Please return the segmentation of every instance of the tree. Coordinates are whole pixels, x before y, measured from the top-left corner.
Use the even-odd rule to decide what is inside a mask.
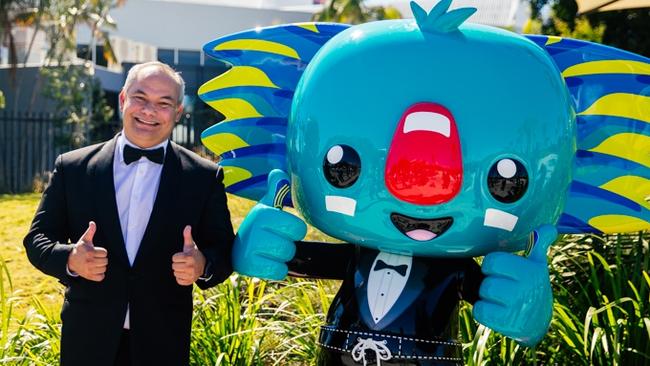
[[[386,7],[379,6],[371,7],[363,6],[363,0],[329,0],[322,11],[315,14],[312,19],[315,21],[344,23],[353,24],[357,24],[375,20],[392,19],[398,19],[402,17],[398,10],[390,6]]]
[[[94,128],[101,128],[112,118],[113,112],[107,105],[104,99],[103,92],[94,77],[92,64],[87,61],[80,63],[77,57],[76,31],[79,25],[85,25],[90,29],[91,35],[90,45],[94,46],[96,42],[103,43],[104,57],[111,62],[117,62],[109,41],[108,31],[115,28],[115,23],[109,15],[110,10],[123,4],[125,0],[0,0],[0,40],[8,46],[14,78],[11,87],[15,97],[13,109],[17,111],[21,85],[31,83],[37,85],[33,89],[33,93],[37,93],[42,82],[43,95],[54,101],[56,105],[56,111],[62,124],[71,124],[72,130],[69,143],[76,147],[87,142],[88,132]],[[37,32],[41,30],[45,32],[49,45],[45,62],[35,80],[15,80],[16,70],[21,61],[25,67]],[[23,59],[19,61],[13,33],[18,26],[29,26],[34,30],[32,38]],[[32,105],[36,94],[32,94]],[[26,110],[31,110],[31,104]]]
[[[24,67],[25,67],[30,55],[36,35],[41,29],[42,19],[47,17],[46,10],[49,5],[49,0],[0,0],[0,43],[8,48],[8,56],[10,67],[10,85],[14,98],[13,110],[17,109],[19,97],[21,92],[21,86],[24,80],[17,80],[17,71],[18,63],[22,60],[18,60],[18,54],[15,43],[14,34],[14,30],[18,27],[32,27],[34,30],[28,47],[25,51],[22,61]],[[31,98],[34,100],[34,93]]]
[[[114,113],[111,107],[107,105],[101,85],[93,76],[92,65],[89,61],[82,65],[74,65],[54,66],[40,69],[46,81],[43,91],[43,95],[55,102],[57,121],[60,125],[71,125],[71,133],[62,141],[56,142],[65,146],[80,147],[90,142],[94,142],[93,136],[98,136],[95,132],[102,131],[110,124]]]
[[[50,4],[49,13],[53,19],[45,29],[50,43],[47,58],[47,65],[58,65],[76,58],[76,33],[78,25],[85,25],[90,29],[91,35],[90,46],[98,42],[103,43],[105,56],[110,62],[117,62],[110,43],[108,35],[110,30],[115,28],[115,23],[109,14],[110,10],[123,4],[125,0],[58,0]]]
[[[644,55],[650,58],[650,9],[638,9],[636,10],[617,11],[591,14],[587,16],[590,22],[600,22],[606,25],[606,29],[603,38],[603,43]]]
[[[14,29],[18,26],[27,25],[31,25],[38,15],[41,8],[41,2],[36,0],[35,1],[25,0],[0,0],[0,45],[6,46],[8,50],[8,59],[11,69],[11,82],[15,85],[15,72],[19,61],[14,38]],[[29,55],[28,51],[23,61],[26,62]]]
[[[9,62],[11,66],[11,86],[14,97],[13,109],[17,110],[22,84],[28,84],[41,85],[42,79],[37,76],[35,80],[16,80],[16,68],[21,61],[25,67],[37,33],[42,30],[46,33],[49,44],[45,67],[58,66],[73,63],[76,59],[76,31],[78,26],[84,24],[91,30],[91,46],[98,42],[103,43],[104,57],[111,62],[117,62],[108,37],[108,31],[116,26],[109,14],[110,10],[123,4],[125,0],[0,0],[0,40],[9,50]],[[34,31],[23,59],[19,61],[14,39],[14,29],[20,26],[30,26]],[[31,102],[26,109],[31,110],[37,95],[32,94]],[[34,87],[34,92],[40,88]]]
[[[90,47],[94,47],[96,41],[103,43],[104,57],[111,62],[117,62],[108,37],[108,29],[115,29],[115,23],[109,15],[110,10],[123,4],[124,0],[59,0],[52,4],[50,11],[55,20],[46,29],[50,44],[45,67],[40,70],[46,81],[43,91],[44,95],[56,103],[56,112],[62,124],[70,124],[72,128],[70,140],[65,142],[74,147],[81,146],[89,142],[89,136],[95,135],[92,130],[102,130],[113,117],[114,112],[106,103],[102,89],[94,77],[93,66],[88,60],[92,52],[86,54],[86,62],[81,65],[74,62],[76,58],[76,31],[78,25],[85,24],[91,31]]]
[[[650,57],[650,8],[603,12],[595,12],[578,16],[576,0],[529,0],[533,18],[540,19],[541,9],[547,5],[551,5],[552,11],[551,19],[541,27],[541,32],[545,34],[564,36],[599,42]]]

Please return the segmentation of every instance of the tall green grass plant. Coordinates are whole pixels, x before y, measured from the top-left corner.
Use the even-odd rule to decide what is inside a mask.
[[[566,237],[552,247],[549,254],[551,279],[554,290],[554,316],[548,334],[536,349],[528,349],[473,322],[470,304],[462,304],[460,315],[461,339],[464,343],[464,356],[468,365],[637,365],[650,365],[650,256],[648,248],[648,234],[640,233],[636,235],[611,235],[603,237],[592,235],[579,235]]]
[[[204,292],[197,291],[195,297],[195,310],[193,323],[191,365],[311,365],[315,361],[317,352],[316,339],[319,327],[324,321],[324,311],[331,301],[331,283],[320,281],[292,280],[277,282],[269,282],[233,275],[230,279],[212,290]]]
[[[602,238],[595,236],[578,237],[567,240],[559,250],[566,254],[559,256],[554,264],[555,271],[556,315],[553,326],[558,336],[557,341],[561,348],[567,350],[557,357],[558,362],[569,362],[573,364],[596,365],[650,365],[650,277],[648,273],[650,266],[650,259],[647,236],[640,235],[618,235]]]

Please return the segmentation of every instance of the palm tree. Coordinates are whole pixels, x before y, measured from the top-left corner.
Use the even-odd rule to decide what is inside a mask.
[[[76,52],[76,30],[79,25],[85,25],[90,29],[91,35],[90,45],[100,42],[104,47],[104,55],[109,62],[117,62],[109,38],[108,30],[115,28],[115,21],[109,16],[109,11],[124,4],[126,0],[59,0],[51,3],[50,12],[54,19],[46,29],[50,43],[50,48],[47,55],[47,65],[59,65]]]
[[[6,46],[8,50],[9,72],[9,83],[12,89],[14,96],[14,110],[17,106],[18,96],[20,93],[20,81],[16,80],[17,74],[17,68],[19,61],[15,42],[14,33],[15,28],[21,26],[30,26],[34,28],[34,31],[28,47],[25,51],[22,63],[26,65],[37,33],[40,28],[41,22],[45,9],[50,2],[46,0],[0,0],[0,45]],[[2,97],[2,109],[5,105],[4,94]]]
[[[388,19],[398,19],[402,17],[398,10],[390,6],[384,7],[380,6],[372,7],[368,7],[363,4],[363,0],[329,0],[321,12],[314,14],[313,21],[334,22],[356,24],[377,20]]]
[[[19,61],[15,43],[14,30],[16,26],[31,25],[42,7],[42,2],[37,0],[33,1],[27,0],[0,0],[0,45],[5,45],[8,50],[8,60],[11,67],[11,80],[15,82],[15,69]],[[25,63],[30,52],[29,50],[25,56]]]
[[[13,90],[14,97],[14,109],[17,108],[18,95],[20,95],[21,84],[26,81],[16,80],[17,65],[21,62],[26,66],[36,36],[39,31],[45,31],[50,44],[46,59],[46,66],[61,65],[67,61],[71,61],[76,55],[76,30],[78,25],[85,24],[91,31],[91,46],[100,41],[103,45],[105,58],[111,62],[117,61],[108,37],[108,29],[115,29],[115,23],[109,14],[110,10],[123,4],[126,0],[0,0],[0,43],[8,48],[8,59],[10,66],[10,84]],[[19,61],[14,36],[14,30],[20,26],[27,26],[33,28],[32,37],[22,59]],[[40,80],[28,81],[39,84]],[[36,95],[32,95],[32,102]]]

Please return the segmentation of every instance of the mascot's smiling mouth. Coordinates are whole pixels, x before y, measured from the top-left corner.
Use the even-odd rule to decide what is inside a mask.
[[[436,219],[419,219],[410,217],[396,213],[391,213],[391,220],[392,222],[398,230],[410,238],[417,241],[426,241],[431,240],[444,233],[453,223],[453,218],[447,217]]]

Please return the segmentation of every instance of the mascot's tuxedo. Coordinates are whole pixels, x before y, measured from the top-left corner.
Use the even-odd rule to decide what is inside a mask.
[[[355,365],[378,361],[382,364],[408,364],[427,365],[462,364],[461,344],[455,341],[454,337],[458,332],[458,301],[463,299],[473,303],[478,297],[478,290],[482,277],[480,267],[470,258],[433,258],[404,256],[343,244],[298,243],[298,253],[290,265],[293,274],[343,279],[343,283],[329,310],[326,324],[322,329],[319,342],[323,348],[319,363],[329,365],[344,364]],[[352,258],[347,262],[342,263],[337,258]]]

